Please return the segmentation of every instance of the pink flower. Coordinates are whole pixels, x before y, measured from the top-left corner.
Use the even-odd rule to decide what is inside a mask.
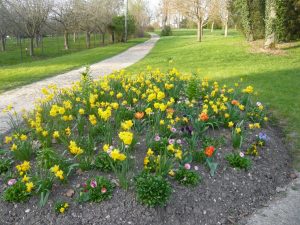
[[[90,185],[92,188],[96,188],[97,187],[97,183],[96,180],[92,180],[90,183]]]
[[[9,187],[10,186],[14,185],[17,181],[16,179],[10,179],[8,182]]]
[[[176,132],[176,128],[172,127],[171,130],[171,132],[175,133]]]
[[[242,152],[239,153],[240,157],[244,157],[244,153]]]
[[[169,139],[169,141],[168,141],[170,145],[175,143],[175,140],[173,139]]]
[[[107,192],[107,189],[104,187],[101,188],[101,193],[103,194]]]
[[[184,166],[185,169],[190,170],[191,166],[189,163],[186,163]]]
[[[155,136],[155,141],[160,141],[160,136],[158,135]]]

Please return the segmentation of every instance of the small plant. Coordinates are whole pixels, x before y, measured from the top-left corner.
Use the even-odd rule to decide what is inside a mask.
[[[55,203],[54,210],[55,208],[55,212],[62,214],[65,213],[68,208],[69,208],[69,204],[67,202],[63,202],[59,201],[60,202]]]
[[[251,160],[245,157],[243,153],[232,153],[228,155],[227,154],[226,159],[232,167],[237,168],[248,170],[251,166]]]
[[[98,177],[88,179],[82,186],[79,196],[79,202],[101,202],[105,200],[110,199],[112,196],[114,186],[109,180],[104,177],[100,176],[96,176]]]
[[[171,193],[171,187],[169,183],[161,176],[152,175],[152,174],[144,172],[142,172],[142,173],[135,177],[135,182],[137,197],[138,201],[148,206],[152,207],[157,206],[161,206],[165,205],[169,198]]]
[[[243,143],[243,134],[242,127],[243,121],[242,121],[235,127],[236,128],[232,130],[232,139],[233,147],[236,149],[242,148],[241,147]]]
[[[211,146],[209,146],[205,148],[205,157],[206,163],[210,170],[210,175],[213,176],[214,176],[215,172],[217,169],[218,163],[214,162],[213,161],[213,156],[215,155],[216,151],[215,152],[215,147]]]
[[[112,171],[111,160],[111,159],[108,154],[104,152],[100,152],[96,157],[95,162],[95,167],[100,170],[104,172],[108,172]]]
[[[33,183],[25,183],[20,180],[17,181],[16,179],[10,179],[8,182],[9,187],[5,190],[3,194],[3,198],[5,201],[12,202],[24,202],[28,200],[31,195],[32,188],[31,185]]]
[[[201,179],[199,174],[186,168],[181,167],[181,168],[178,169],[175,174],[175,178],[179,183],[184,185],[187,186],[195,186],[199,183]]]
[[[10,159],[0,159],[0,175],[7,172],[11,168],[12,160]]]

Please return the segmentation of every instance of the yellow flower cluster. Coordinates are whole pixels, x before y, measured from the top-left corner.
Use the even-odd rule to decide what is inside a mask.
[[[54,166],[50,168],[50,171],[54,173],[56,177],[57,177],[61,180],[65,179],[64,178],[64,176],[63,173],[64,175],[63,169],[62,171],[59,167],[59,165],[54,165]]]
[[[118,160],[120,161],[124,161],[126,159],[126,155],[125,154],[120,152],[118,149],[115,149],[111,151],[110,156],[114,161]]]
[[[83,153],[83,149],[82,149],[79,147],[77,145],[75,141],[70,141],[69,148],[70,152],[74,155],[79,155]]]
[[[131,144],[133,140],[133,134],[132,132],[124,131],[125,132],[120,132],[119,134],[119,138],[122,140],[125,145],[131,145]]]
[[[102,120],[106,121],[110,118],[112,114],[111,109],[111,107],[107,107],[106,110],[104,110],[101,108],[98,109],[98,113],[101,119],[104,119]]]
[[[16,166],[16,168],[21,176],[31,168],[30,163],[29,161],[24,161],[23,163]]]
[[[122,129],[126,131],[130,130],[133,125],[133,124],[132,120],[128,120],[121,123],[121,125]]]

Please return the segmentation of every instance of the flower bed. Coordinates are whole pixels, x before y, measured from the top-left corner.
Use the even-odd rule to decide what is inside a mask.
[[[290,169],[286,165],[289,159],[287,154],[283,155],[282,144],[275,142],[277,133],[266,125],[268,118],[266,110],[262,103],[253,101],[254,90],[252,86],[242,87],[242,83],[236,83],[232,87],[213,82],[190,75],[182,74],[174,69],[165,74],[157,70],[150,70],[134,75],[121,71],[94,81],[86,74],[72,88],[59,90],[54,86],[42,90],[45,97],[40,100],[34,111],[23,115],[24,123],[12,118],[12,133],[4,138],[0,169],[0,173],[4,173],[3,179],[7,185],[2,190],[3,199],[9,202],[27,202],[34,194],[40,198],[39,205],[45,206],[49,197],[53,192],[57,202],[54,208],[57,213],[64,213],[73,210],[71,205],[86,202],[103,202],[114,197],[114,194],[127,193],[130,197],[134,193],[140,208],[144,205],[152,207],[166,205],[184,193],[190,201],[202,199],[191,194],[202,195],[202,189],[217,188],[216,195],[206,196],[205,204],[210,205],[207,201],[217,202],[233,194],[232,189],[238,192],[242,189],[237,184],[255,187],[258,180],[265,185],[266,190],[259,194],[253,204],[267,199],[269,195],[274,193],[276,186],[286,183]],[[213,212],[214,208],[206,208],[199,202],[189,209],[177,202],[178,209],[203,216]],[[215,208],[222,215],[239,217],[235,202],[226,202],[233,212],[228,212],[225,206]],[[62,202],[61,192],[52,190],[60,188],[64,189],[72,185],[70,197],[75,193],[74,202]],[[275,172],[277,167],[283,170],[276,181],[268,182],[261,180],[266,173]],[[255,190],[249,190],[245,187],[244,195],[251,199],[255,194]],[[265,165],[271,160],[278,160],[274,165]],[[244,211],[243,202],[239,202],[240,211]],[[199,219],[192,215],[190,223]],[[213,223],[220,222],[218,214]],[[237,199],[244,199],[243,192]],[[246,212],[253,208],[251,203]],[[10,107],[6,110],[13,115]],[[160,220],[169,221],[167,217]],[[138,219],[137,224],[143,224]],[[224,185],[224,190],[220,189]]]

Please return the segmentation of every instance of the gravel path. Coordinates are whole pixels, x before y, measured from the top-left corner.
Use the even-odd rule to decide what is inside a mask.
[[[298,174],[298,178],[292,182],[285,188],[281,189],[280,187],[277,191],[281,196],[273,201],[266,207],[262,209],[256,211],[251,217],[246,220],[245,224],[248,225],[300,225],[300,183],[299,172]]]
[[[80,79],[81,72],[82,72],[86,69],[84,67],[79,69],[73,70],[60,75],[37,82],[18,88],[5,92],[0,95],[0,134],[6,132],[9,128],[7,123],[9,120],[8,116],[1,111],[9,104],[13,104],[14,110],[18,113],[22,111],[22,109],[31,110],[34,106],[35,100],[41,96],[40,90],[44,87],[46,87],[51,84],[55,84],[59,87],[65,87],[70,86],[72,82],[76,81]],[[104,75],[112,73],[114,71],[122,69],[127,67],[137,62],[146,56],[154,46],[157,41],[159,40],[159,36],[155,34],[151,34],[151,39],[143,43],[130,48],[126,51],[115,56],[97,63],[90,66],[90,75],[94,78]]]

